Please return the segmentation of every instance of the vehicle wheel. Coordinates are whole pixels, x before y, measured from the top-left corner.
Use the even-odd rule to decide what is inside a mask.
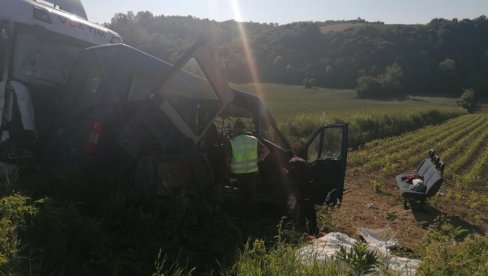
[[[300,195],[298,191],[295,186],[289,185],[287,185],[285,193],[284,191],[283,205],[285,213],[288,217],[289,218],[298,222],[300,221]]]

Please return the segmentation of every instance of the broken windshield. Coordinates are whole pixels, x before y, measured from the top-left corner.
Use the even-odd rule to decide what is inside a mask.
[[[41,85],[49,85],[58,87],[62,85],[66,82],[69,73],[73,62],[80,50],[81,46],[74,45],[74,42],[67,42],[67,39],[47,33],[18,32],[16,36],[16,41],[13,65],[13,75],[15,79],[22,81],[26,83]]]
[[[214,89],[208,80],[195,59],[191,59],[183,69],[176,73],[174,77],[168,81],[163,92],[165,96],[179,115],[192,130],[195,134],[199,135],[214,118],[220,107],[220,101]]]

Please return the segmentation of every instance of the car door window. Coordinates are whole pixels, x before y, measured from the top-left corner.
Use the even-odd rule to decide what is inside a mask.
[[[342,128],[326,128],[322,131],[323,143],[321,149],[319,159],[339,159],[341,156],[343,136],[343,132]]]
[[[316,135],[308,147],[307,156],[307,160],[308,162],[312,162],[318,159],[320,151],[320,144],[321,134],[317,135]]]

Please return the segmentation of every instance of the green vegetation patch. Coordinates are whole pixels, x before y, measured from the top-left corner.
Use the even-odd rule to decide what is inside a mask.
[[[456,99],[452,98],[438,97],[422,97],[418,96],[406,98],[402,100],[383,100],[361,99],[357,98],[357,93],[353,90],[348,90],[321,88],[306,89],[302,86],[286,85],[267,83],[261,83],[257,84],[251,84],[231,85],[235,88],[256,94],[261,97],[279,122],[293,119],[298,116],[310,116],[314,118],[326,117],[329,120],[335,120],[350,121],[360,117],[374,117],[384,115],[409,115],[416,114],[423,111],[434,109],[440,112],[451,112],[462,113],[463,109],[456,107]],[[261,96],[255,91],[263,91]]]
[[[458,227],[455,227],[447,223],[443,223],[433,228],[432,228],[424,239],[423,248],[420,252],[422,256],[422,263],[419,270],[421,275],[488,275],[488,237],[476,234],[471,234],[464,238],[461,237],[466,236],[467,231]]]
[[[463,109],[456,106],[456,99],[440,97],[409,97],[402,100],[381,100],[359,99],[356,92],[351,90],[344,90],[320,88],[307,89],[301,86],[297,86],[263,83],[257,84],[234,85],[235,88],[254,93],[262,98],[273,114],[282,132],[288,136],[291,143],[296,147],[304,144],[315,129],[324,124],[339,122],[347,122],[350,126],[350,135],[349,144],[353,148],[372,140],[396,135],[423,127],[427,125],[437,124],[465,113]]]

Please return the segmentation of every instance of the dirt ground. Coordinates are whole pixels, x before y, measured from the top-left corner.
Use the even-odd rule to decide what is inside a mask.
[[[331,211],[332,224],[342,232],[357,238],[358,227],[363,227],[375,229],[390,229],[393,237],[397,239],[401,247],[415,251],[419,246],[430,225],[434,223],[436,218],[442,215],[447,216],[451,224],[479,233],[485,233],[488,223],[485,221],[481,223],[482,226],[475,225],[463,219],[467,214],[466,208],[446,201],[435,203],[441,207],[427,203],[423,210],[414,211],[410,209],[404,209],[403,200],[395,184],[395,180],[394,176],[385,176],[382,180],[380,191],[374,191],[371,181],[377,175],[353,174],[349,173],[346,178],[345,186],[346,190],[343,199],[342,207]],[[444,193],[449,187],[441,187],[440,193]]]

